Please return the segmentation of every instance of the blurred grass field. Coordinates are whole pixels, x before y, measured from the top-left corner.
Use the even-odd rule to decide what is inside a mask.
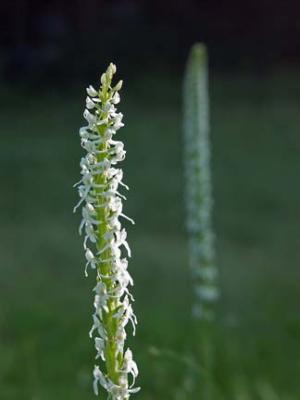
[[[299,290],[300,200],[299,174],[300,122],[299,103],[300,77],[282,73],[264,78],[221,76],[212,76],[211,85],[213,168],[215,203],[215,225],[218,242],[218,262],[221,273],[222,296],[218,313],[216,382],[224,400],[258,400],[257,387],[270,392],[268,400],[299,399],[300,346]],[[81,240],[76,232],[80,217],[71,213],[78,196],[72,186],[78,179],[81,152],[77,131],[83,124],[84,86],[79,84],[74,89],[26,91],[2,87],[0,101],[0,172],[2,188],[0,200],[1,219],[0,264],[0,400],[64,400],[95,399],[91,387],[91,376],[94,359],[93,341],[88,338],[92,311],[94,276],[84,279],[84,258]],[[140,383],[144,390],[136,397],[146,400],[175,399],[186,369],[181,356],[193,354],[190,309],[192,300],[184,231],[181,120],[181,82],[177,77],[156,76],[128,80],[119,109],[124,113],[126,126],[120,133],[127,149],[127,158],[124,164],[126,182],[132,187],[124,210],[137,221],[135,227],[128,227],[133,256],[130,269],[135,281],[136,312],[139,320],[138,335],[131,344],[140,369]],[[178,359],[169,357],[165,349],[179,354]],[[233,387],[238,388],[236,399],[232,394]],[[153,347],[158,350],[159,356],[153,356]]]

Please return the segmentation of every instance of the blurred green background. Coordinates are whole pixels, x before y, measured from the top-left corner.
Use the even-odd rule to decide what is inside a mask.
[[[283,72],[263,80],[240,76],[211,76],[212,137],[213,153],[212,165],[215,200],[215,224],[218,241],[218,262],[221,273],[222,296],[219,308],[219,326],[217,334],[217,376],[225,398],[232,398],[230,386],[241,385],[249,391],[250,399],[255,398],[255,388],[263,382],[271,382],[279,398],[297,399],[300,387],[298,379],[300,352],[298,342],[300,327],[298,308],[299,278],[299,211],[300,191],[298,183],[299,163],[299,114],[297,98],[300,88],[300,78]],[[84,256],[77,228],[80,216],[71,214],[77,195],[71,184],[78,180],[81,151],[77,132],[83,121],[84,87],[62,91],[52,91],[30,94],[25,90],[11,90],[3,85],[1,89],[1,170],[2,194],[0,199],[1,223],[0,387],[1,399],[92,399],[91,376],[94,354],[93,343],[87,336],[91,324],[93,275],[84,280]],[[187,368],[181,357],[192,353],[190,323],[191,294],[184,229],[182,193],[181,83],[180,76],[154,75],[127,80],[119,109],[124,111],[126,126],[119,134],[127,147],[127,158],[124,164],[126,181],[131,187],[125,207],[128,214],[136,220],[136,227],[128,227],[133,256],[130,267],[135,283],[136,310],[139,321],[138,334],[132,345],[140,370],[139,383],[144,387],[139,397],[143,399],[173,399]],[[178,354],[178,358],[168,355],[168,350]]]
[[[72,185],[79,180],[81,150],[78,130],[84,123],[85,86],[97,83],[99,75],[111,60],[119,66],[118,76],[125,80],[119,111],[124,113],[126,126],[118,134],[126,145],[127,157],[124,162],[125,182],[131,187],[125,207],[125,213],[135,219],[136,225],[127,227],[133,254],[129,267],[134,280],[135,309],[139,322],[137,337],[129,342],[140,370],[139,380],[142,390],[136,397],[145,400],[201,400],[200,394],[181,391],[191,365],[201,386],[207,377],[197,371],[201,364],[195,345],[198,338],[191,321],[192,293],[184,228],[182,137],[182,76],[189,48],[196,41],[207,43],[210,60],[212,165],[214,197],[214,220],[222,296],[218,308],[218,317],[213,340],[216,356],[213,374],[214,400],[298,400],[300,391],[299,375],[300,369],[299,263],[300,231],[299,148],[300,51],[299,4],[295,1],[284,4],[279,0],[258,2],[187,0],[183,2],[152,0],[80,0],[73,2],[54,0],[3,0],[0,5],[0,180],[2,186],[0,200],[0,400],[86,400],[95,398],[91,386],[95,350],[88,334],[92,322],[94,275],[84,278],[85,259],[78,231],[80,215],[71,213],[78,196]]]

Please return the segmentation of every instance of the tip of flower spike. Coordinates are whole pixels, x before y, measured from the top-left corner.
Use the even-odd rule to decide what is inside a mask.
[[[106,71],[106,72],[101,75],[101,79],[100,80],[102,85],[110,85],[111,82],[114,74],[116,73],[117,69],[115,64],[111,62],[108,67]]]
[[[116,66],[115,64],[111,62],[109,65],[107,72],[111,75],[115,74],[117,70]]]
[[[191,51],[202,55],[205,55],[207,51],[206,48],[205,44],[203,43],[195,43],[192,47]]]
[[[193,59],[199,61],[197,62],[205,63],[207,59],[207,50],[205,44],[201,43],[195,43],[192,47],[190,53],[190,59]]]

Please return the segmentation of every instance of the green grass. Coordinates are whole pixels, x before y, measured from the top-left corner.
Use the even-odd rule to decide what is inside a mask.
[[[298,308],[300,283],[299,260],[299,214],[300,188],[298,183],[300,138],[298,134],[300,119],[297,101],[300,87],[300,77],[289,78],[287,74],[262,80],[238,77],[211,77],[213,171],[215,202],[215,223],[218,240],[218,253],[223,297],[219,307],[219,327],[216,333],[217,361],[215,376],[219,399],[232,400],[296,400],[300,391],[298,378],[300,350],[299,346],[300,322]],[[0,176],[2,187],[0,199],[1,220],[0,265],[0,398],[4,400],[83,400],[94,399],[91,384],[94,350],[87,333],[91,325],[93,274],[84,280],[84,257],[77,231],[80,216],[71,214],[77,198],[72,186],[79,176],[79,159],[81,152],[77,130],[83,123],[81,116],[84,99],[83,87],[78,86],[69,92],[28,94],[1,88]],[[191,292],[187,260],[183,215],[182,147],[181,128],[181,83],[178,79],[155,76],[126,83],[120,110],[125,114],[126,127],[121,131],[128,152],[125,167],[126,181],[131,187],[125,209],[136,221],[136,227],[128,227],[133,256],[130,268],[135,280],[136,311],[139,318],[138,336],[131,345],[140,368],[140,380],[143,390],[137,397],[145,400],[176,399],[189,362],[183,358],[194,353],[189,344],[192,333],[190,320]],[[152,346],[158,350],[159,355],[153,355]],[[265,393],[264,397],[257,396],[258,390]]]

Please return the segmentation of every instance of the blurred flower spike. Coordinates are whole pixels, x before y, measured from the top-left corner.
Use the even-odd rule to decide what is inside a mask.
[[[219,291],[217,283],[218,277],[218,272],[215,261],[214,236],[211,223],[212,205],[210,162],[209,112],[207,55],[206,47],[200,43],[193,46],[187,63],[184,84],[184,114],[185,182],[186,226],[189,242],[189,259],[194,281],[194,290],[196,299],[193,309],[194,316],[202,320],[210,320],[214,318],[215,304],[219,296]]]

